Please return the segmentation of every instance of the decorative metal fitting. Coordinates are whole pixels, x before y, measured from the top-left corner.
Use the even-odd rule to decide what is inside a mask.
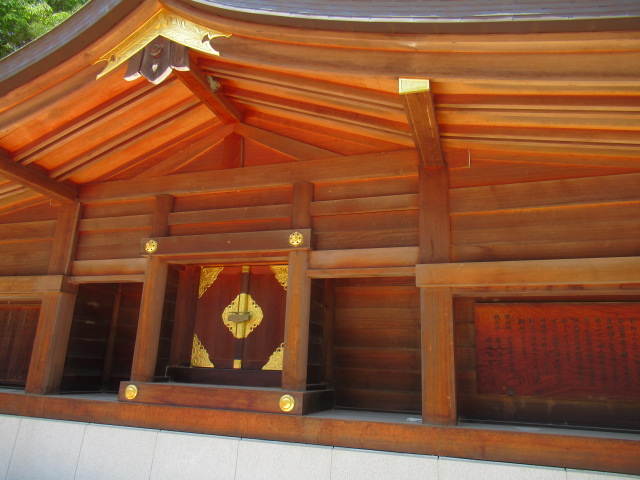
[[[289,242],[293,247],[298,246],[302,244],[304,240],[303,236],[300,232],[296,231],[289,236]]]
[[[288,412],[292,411],[295,405],[295,399],[290,395],[286,394],[281,397],[279,403],[280,409],[284,412]]]
[[[148,241],[147,241],[145,245],[145,251],[149,253],[153,253],[157,250],[158,246],[158,242],[152,239]]]
[[[126,399],[131,400],[135,399],[138,393],[138,388],[134,385],[132,384],[127,386],[125,390],[124,395]]]

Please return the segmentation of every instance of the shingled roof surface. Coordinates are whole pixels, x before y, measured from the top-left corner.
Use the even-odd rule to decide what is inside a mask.
[[[598,0],[541,0],[535,1],[525,0],[375,0],[238,0],[201,0],[197,2],[220,8],[252,13],[301,18],[310,18],[332,20],[403,22],[452,22],[522,20],[585,19],[608,17],[613,18],[636,16],[640,15],[640,2],[636,0],[620,0],[616,1]]]

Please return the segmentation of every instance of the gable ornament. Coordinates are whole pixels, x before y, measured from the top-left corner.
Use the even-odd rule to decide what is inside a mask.
[[[155,78],[149,80],[155,83],[159,83],[167,77],[173,68],[181,69],[188,55],[188,49],[193,49],[211,55],[220,55],[217,51],[211,47],[210,40],[222,36],[227,37],[231,34],[225,34],[199,25],[181,16],[162,8],[137,30],[95,62],[106,61],[107,63],[103,70],[98,74],[97,78],[102,77],[135,55],[140,53],[139,66],[143,60],[142,50],[149,46],[147,56],[152,58],[167,58],[149,66]],[[170,42],[163,41],[162,38],[173,42],[187,48],[181,49],[171,46],[172,52],[169,48]],[[132,72],[127,72],[128,76],[133,76]],[[172,59],[176,66],[172,65]]]

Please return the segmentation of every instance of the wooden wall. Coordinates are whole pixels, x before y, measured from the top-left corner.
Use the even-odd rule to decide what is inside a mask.
[[[615,173],[616,169],[542,164],[517,165],[494,162],[483,167],[471,168],[474,172],[457,169],[452,172],[450,193],[453,261],[462,262],[631,256],[640,255],[640,244],[637,240],[640,234],[640,173]],[[555,176],[564,178],[548,179]]]
[[[16,303],[6,304],[2,303],[0,307],[0,384],[7,385],[24,386],[26,381],[37,324],[40,308],[40,304],[26,303]]]
[[[46,274],[51,253],[52,241],[58,216],[59,207],[50,205],[48,201],[31,207],[0,215],[0,276],[31,275],[39,275]]]
[[[360,409],[419,413],[421,409],[420,336],[419,297],[413,277],[393,279],[345,279],[336,281],[334,337],[334,376],[336,396],[336,406]]]

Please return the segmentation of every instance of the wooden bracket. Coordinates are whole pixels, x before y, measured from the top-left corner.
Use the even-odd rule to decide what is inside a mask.
[[[402,99],[406,115],[410,125],[414,142],[420,154],[422,166],[427,167],[443,166],[444,164],[434,103],[429,80],[425,79],[408,79],[400,78],[399,83],[399,93]]]

